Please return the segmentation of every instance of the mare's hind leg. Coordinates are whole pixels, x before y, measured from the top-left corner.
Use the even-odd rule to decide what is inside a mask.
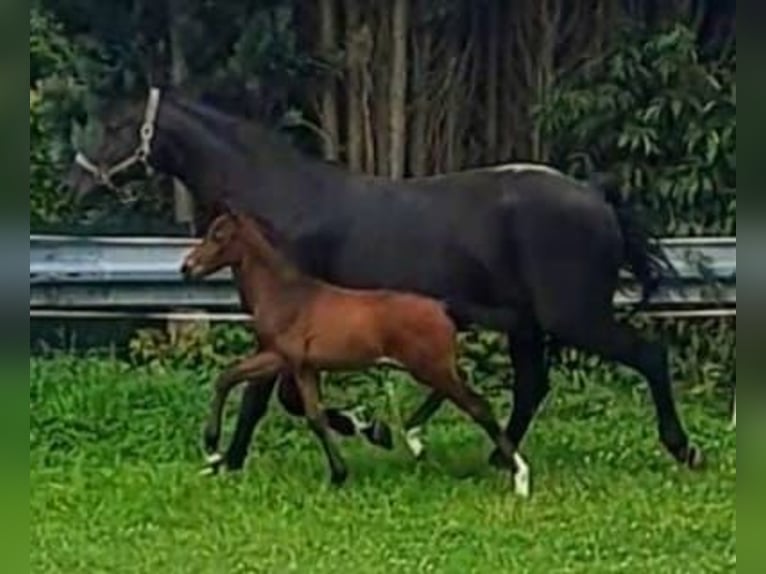
[[[704,460],[701,451],[690,443],[688,436],[679,418],[672,392],[666,346],[660,343],[644,340],[632,327],[616,323],[611,316],[604,316],[600,321],[583,321],[559,333],[563,340],[584,350],[596,353],[607,359],[617,361],[635,369],[647,380],[655,407],[658,428],[660,439],[664,446],[677,461],[691,468],[699,468]]]
[[[342,436],[354,436],[358,433],[365,437],[372,444],[389,450],[393,447],[392,433],[389,426],[383,421],[377,419],[367,420],[363,419],[355,412],[330,407],[325,409],[328,424],[331,429]],[[278,390],[278,397],[285,410],[290,414],[297,417],[305,417],[305,409],[298,386],[292,373],[285,373],[280,379]]]
[[[215,463],[215,459],[220,457],[217,452],[220,436],[221,418],[224,405],[229,393],[234,386],[250,379],[250,386],[267,385],[273,385],[273,378],[284,366],[284,360],[277,354],[266,351],[245,358],[223,372],[216,381],[208,419],[205,429],[203,439],[205,449],[209,456],[211,464]]]
[[[326,415],[321,406],[316,372],[303,368],[296,376],[296,380],[305,408],[306,418],[311,429],[318,437],[327,457],[331,472],[331,483],[338,485],[342,484],[347,478],[347,471],[345,463],[330,433]]]

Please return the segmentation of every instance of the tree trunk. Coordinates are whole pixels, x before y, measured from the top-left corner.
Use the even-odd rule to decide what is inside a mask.
[[[375,20],[374,53],[372,68],[372,73],[374,88],[372,98],[373,102],[374,130],[377,166],[375,172],[379,175],[390,175],[390,169],[389,155],[390,149],[390,109],[392,58],[391,26],[392,18],[391,2],[378,2],[371,11],[370,18]]]
[[[182,42],[183,36],[183,29],[186,19],[183,0],[169,0],[168,5],[169,40],[170,46],[171,68],[170,76],[173,87],[179,87],[186,81],[188,74],[188,68]],[[174,215],[176,222],[188,225],[191,234],[195,233],[195,223],[193,199],[183,184],[175,178],[173,182],[174,198]]]
[[[489,0],[486,25],[487,35],[487,55],[485,75],[486,97],[485,116],[485,161],[489,164],[496,163],[498,155],[497,151],[498,143],[498,100],[497,96],[499,68],[498,70],[499,19],[498,0]]]
[[[503,162],[511,160],[514,154],[515,101],[520,95],[515,89],[515,80],[514,67],[518,54],[515,48],[516,40],[513,33],[516,13],[514,9],[515,4],[505,3],[500,18],[503,22],[501,29],[505,31],[503,42],[503,50],[502,63],[500,71],[500,89],[501,99],[499,145],[497,160]]]
[[[345,0],[346,24],[346,66],[347,70],[346,93],[346,105],[347,111],[346,132],[347,162],[349,169],[353,172],[362,172],[362,104],[361,100],[362,94],[362,78],[359,67],[358,46],[358,38],[360,23],[359,4],[357,0]]]
[[[392,179],[399,179],[404,175],[405,161],[407,73],[407,34],[409,5],[409,0],[394,0],[391,21],[391,74],[389,104],[389,127],[390,133],[389,174]]]
[[[336,81],[334,75],[329,75],[325,80],[322,88],[320,108],[321,120],[321,126],[326,135],[323,141],[323,155],[325,159],[333,161],[338,160],[338,148],[339,134],[336,95]],[[336,51],[336,17],[335,0],[319,0],[319,17],[320,23],[319,48],[320,56],[327,60],[331,60]]]
[[[425,176],[428,172],[428,147],[426,135],[428,124],[429,103],[428,98],[428,80],[431,57],[432,33],[430,25],[421,27],[413,27],[412,40],[413,52],[411,87],[413,112],[409,140],[409,167],[411,174],[417,177]],[[417,24],[424,21],[428,11],[427,0],[417,0]]]

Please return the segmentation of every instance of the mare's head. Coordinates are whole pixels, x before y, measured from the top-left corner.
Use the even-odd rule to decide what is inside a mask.
[[[247,249],[242,232],[242,216],[230,212],[226,212],[218,217],[211,223],[205,236],[201,242],[189,252],[182,263],[181,271],[186,279],[197,279],[205,277],[225,267],[238,264],[242,259]]]
[[[78,199],[99,187],[115,189],[129,181],[148,176],[149,170],[149,161],[155,141],[156,126],[160,103],[160,91],[152,90],[148,95],[114,102],[105,106],[89,120],[86,132],[88,141],[78,142],[79,148],[75,161],[66,179],[68,187],[74,191]]]

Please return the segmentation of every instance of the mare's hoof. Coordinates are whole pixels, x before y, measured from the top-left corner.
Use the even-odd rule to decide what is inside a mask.
[[[330,480],[331,485],[335,487],[339,487],[343,485],[346,481],[349,473],[345,470],[341,471],[332,472]]]
[[[206,462],[205,467],[198,473],[202,476],[213,476],[218,474],[224,462],[224,458],[220,453],[214,452],[206,457]]]
[[[503,455],[499,449],[495,448],[491,453],[488,460],[489,464],[493,467],[504,470],[512,468],[511,462]]]
[[[687,467],[692,470],[698,470],[702,469],[705,465],[705,458],[700,448],[693,444],[690,444],[687,450],[685,461]]]
[[[515,459],[516,469],[513,475],[514,489],[515,494],[522,498],[529,498],[531,491],[531,487],[530,470],[528,465],[522,456],[518,453],[515,453]]]
[[[382,421],[375,420],[368,429],[365,430],[365,435],[370,443],[387,450],[392,450],[394,445],[393,434],[388,424]]]

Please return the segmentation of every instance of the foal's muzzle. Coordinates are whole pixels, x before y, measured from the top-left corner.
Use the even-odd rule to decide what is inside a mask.
[[[182,263],[180,271],[186,281],[191,280],[199,278],[203,273],[204,269],[193,260],[187,258]]]

